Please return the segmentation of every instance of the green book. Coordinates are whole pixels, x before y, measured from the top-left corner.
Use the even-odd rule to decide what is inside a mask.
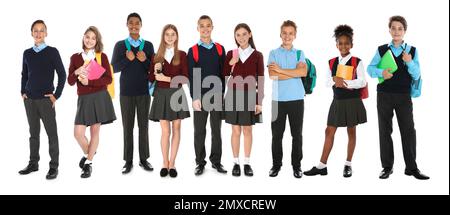
[[[377,68],[382,69],[384,70],[389,68],[391,69],[390,73],[394,73],[398,68],[394,57],[391,50],[388,50],[382,57],[379,64],[378,64]],[[378,78],[380,84],[384,82],[384,78],[382,77],[380,78]]]

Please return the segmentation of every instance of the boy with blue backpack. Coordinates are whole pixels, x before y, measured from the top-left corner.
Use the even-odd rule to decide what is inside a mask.
[[[306,92],[311,93],[315,83],[315,76],[311,74],[311,69],[315,67],[310,63],[310,74],[308,74],[308,69],[303,51],[293,48],[293,42],[296,37],[297,27],[293,21],[287,20],[281,26],[281,33],[282,45],[278,48],[271,51],[269,57],[268,65],[270,78],[273,80],[272,109],[272,121],[271,125],[272,131],[272,151],[273,165],[269,173],[269,177],[276,177],[281,168],[283,155],[282,146],[283,132],[284,134],[286,118],[289,117],[289,121],[292,138],[292,145],[291,162],[293,169],[293,174],[295,178],[302,178],[301,166],[302,152],[302,132],[304,109],[304,97]]]
[[[379,46],[377,51],[368,68],[369,75],[373,78],[379,78],[379,83],[377,87],[377,107],[378,113],[379,133],[381,160],[383,169],[379,177],[381,179],[387,179],[393,172],[394,156],[392,135],[392,123],[393,111],[395,111],[400,130],[403,150],[403,154],[406,165],[405,174],[421,180],[427,180],[429,177],[421,173],[417,167],[416,160],[416,132],[414,126],[412,97],[416,97],[420,95],[421,74],[417,51],[415,47],[405,44],[403,38],[407,29],[407,23],[404,17],[400,16],[392,16],[389,21],[389,31],[392,37],[391,43]],[[387,52],[391,52],[394,58],[397,69],[390,68],[382,69],[378,68],[382,58]]]
[[[142,20],[138,13],[130,13],[127,19],[127,26],[130,34],[127,39],[118,41],[115,45],[111,61],[114,68],[115,73],[121,72],[120,81],[120,100],[124,140],[124,156],[125,164],[121,173],[126,174],[130,172],[133,166],[133,132],[135,115],[137,115],[139,131],[139,149],[140,161],[139,165],[149,172],[154,169],[147,160],[149,156],[148,118],[150,105],[150,100],[148,78],[148,70],[150,66],[150,60],[155,51],[152,43],[141,38],[139,33],[142,26]]]

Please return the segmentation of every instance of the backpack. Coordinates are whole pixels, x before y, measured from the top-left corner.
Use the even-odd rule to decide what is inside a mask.
[[[307,67],[307,76],[305,77],[301,77],[305,91],[306,94],[312,94],[314,87],[315,89],[317,75],[315,65],[307,58],[305,58],[306,63]],[[300,50],[297,50],[297,61],[299,61],[300,60],[301,52]]]
[[[352,80],[356,79],[357,77],[357,72],[356,74],[357,68],[357,58],[352,56],[350,60],[351,60],[351,65],[353,68],[353,73]],[[362,99],[366,99],[369,97],[368,84],[367,82],[366,85],[366,86],[362,88],[358,89],[360,90],[360,98]],[[329,61],[329,65],[331,72],[333,69],[333,67],[335,63],[338,58],[334,58]]]
[[[153,95],[156,84],[157,81],[155,80],[154,82],[150,82],[149,80],[148,87],[149,91],[149,95]],[[129,39],[126,39],[124,40],[127,51],[131,51],[131,46],[129,41],[127,40]],[[145,40],[143,39],[141,39],[141,43],[138,50],[141,51],[143,51],[145,44]]]
[[[198,64],[199,60],[199,57],[198,44],[195,44],[192,48],[193,58],[195,63]],[[223,51],[222,46],[218,43],[216,43],[218,42],[214,43],[219,56],[220,57],[222,57],[223,53]]]
[[[420,96],[421,94],[422,85],[422,81],[421,76],[416,80],[412,80],[411,85],[411,89],[410,94],[412,98],[416,98]],[[390,49],[388,44],[384,44],[386,45],[379,46],[378,49],[379,54],[382,56]],[[416,48],[413,46],[411,46],[409,53],[412,57],[413,60],[415,56],[415,52]],[[405,44],[405,47],[407,47],[407,44]],[[402,50],[405,51],[406,48]]]
[[[114,71],[112,66],[110,63],[110,69],[111,73],[112,81],[111,83],[107,85],[107,90],[109,94],[112,99],[115,97],[115,93],[114,80]],[[101,54],[103,53],[96,53],[95,57],[98,64],[101,65],[102,65]]]

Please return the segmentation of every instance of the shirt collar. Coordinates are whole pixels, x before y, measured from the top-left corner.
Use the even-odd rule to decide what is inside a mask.
[[[42,43],[36,46],[35,44],[33,47],[32,47],[35,52],[37,53],[41,51],[47,47],[48,46],[44,43]]]
[[[197,46],[202,46],[208,49],[210,49],[214,46],[214,42],[211,40],[209,44],[204,43],[202,40],[199,40],[197,44],[199,45]]]
[[[339,62],[344,64],[348,62],[348,61],[352,56],[350,52],[347,56],[343,57],[340,55],[339,54],[338,60],[339,58]]]
[[[134,40],[131,36],[128,37],[128,41],[131,43],[129,44],[136,48],[137,47],[139,47],[142,41],[142,38],[140,37],[136,40]]]
[[[291,48],[291,49],[287,50],[289,49],[285,49],[281,44],[279,48],[281,51],[290,52],[296,52],[296,50],[293,45]]]
[[[406,43],[403,41],[401,45],[399,47],[403,48],[401,49],[406,49]],[[389,47],[394,48],[396,48],[392,40],[389,44]]]
[[[81,53],[83,58],[83,60],[91,60],[95,58],[95,53],[94,49],[89,49],[87,53],[84,51]]]
[[[240,47],[238,48],[240,53],[246,54],[246,55],[252,52],[254,49],[249,45],[247,48],[243,49]]]

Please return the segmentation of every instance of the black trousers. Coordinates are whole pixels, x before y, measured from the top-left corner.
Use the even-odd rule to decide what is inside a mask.
[[[43,123],[49,140],[49,152],[51,159],[50,164],[50,168],[58,168],[59,164],[59,145],[57,132],[56,115],[55,110],[52,106],[51,100],[47,98],[41,99],[31,99],[29,98],[24,100],[24,103],[28,121],[29,127],[30,136],[29,140],[30,148],[30,157],[29,164],[33,164],[37,165],[40,159],[39,153],[40,141],[40,119]]]
[[[149,158],[149,145],[148,126],[149,122],[148,118],[149,114],[150,102],[151,99],[149,95],[144,95],[140,96],[120,96],[120,101],[122,118],[124,143],[124,160],[130,163],[133,159],[133,149],[134,143],[133,138],[133,134],[136,112],[139,130],[139,154],[140,160],[145,160]]]
[[[196,157],[196,165],[205,165],[206,163],[205,159],[206,155],[205,145],[206,131],[206,125],[209,114],[210,116],[211,140],[211,152],[209,158],[212,163],[216,164],[221,162],[222,149],[221,128],[223,113],[220,111],[213,111],[209,112],[205,111],[194,111],[194,145]]]
[[[304,110],[304,100],[297,100],[293,101],[282,102],[272,101],[272,121],[271,125],[272,135],[272,150],[273,166],[281,167],[282,165],[283,152],[282,147],[282,142],[284,131],[285,131],[286,117],[289,117],[289,121],[290,129],[292,137],[292,142],[291,163],[294,168],[301,168],[301,161],[303,156],[302,151],[302,133]]]
[[[413,105],[409,94],[401,94],[378,92],[377,97],[377,105],[379,129],[380,151],[382,166],[384,168],[392,168],[394,163],[394,158],[393,141],[391,136],[393,129],[392,123],[393,111],[395,112],[400,130],[401,136],[404,160],[406,164],[406,169],[413,170],[417,169],[416,158],[416,132],[414,127],[413,112]]]

